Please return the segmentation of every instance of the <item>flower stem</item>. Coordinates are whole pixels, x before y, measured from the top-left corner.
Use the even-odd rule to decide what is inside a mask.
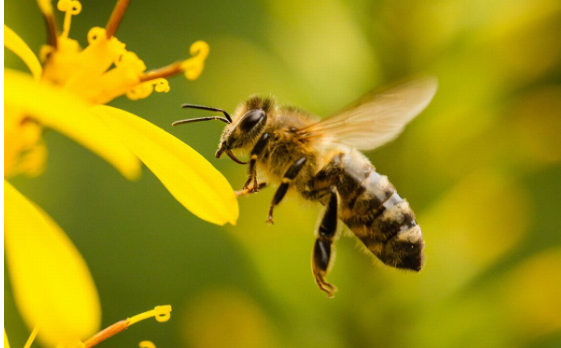
[[[112,37],[116,32],[129,5],[131,0],[118,0],[116,5],[106,26],[106,35],[108,39]]]

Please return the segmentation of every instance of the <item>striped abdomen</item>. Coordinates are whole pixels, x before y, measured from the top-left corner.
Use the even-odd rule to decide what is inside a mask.
[[[418,271],[422,268],[424,243],[420,228],[416,223],[414,214],[410,208],[408,202],[400,197],[393,186],[386,177],[377,173],[372,165],[366,157],[357,151],[353,151],[334,158],[340,168],[336,185],[340,198],[339,217],[353,232],[371,252],[386,264],[395,267]]]

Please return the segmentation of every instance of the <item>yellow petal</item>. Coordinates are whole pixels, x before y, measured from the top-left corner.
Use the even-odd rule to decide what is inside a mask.
[[[40,80],[42,73],[42,67],[37,57],[23,40],[11,29],[4,24],[4,46],[16,54],[28,67],[36,80]]]
[[[20,174],[24,174],[31,177],[41,174],[44,169],[47,155],[47,150],[42,137],[43,127],[36,122],[25,117],[21,110],[11,108],[6,104],[4,111],[4,175],[5,179]]]
[[[222,225],[228,222],[235,224],[239,213],[237,199],[228,181],[203,157],[187,145],[171,135],[147,121],[125,111],[107,106],[100,105],[93,108],[121,138],[160,180],[176,199],[195,215],[204,220],[217,224]]]
[[[10,348],[10,347],[7,335],[4,327],[4,348]]]
[[[25,113],[46,127],[54,129],[78,142],[98,155],[114,166],[128,179],[136,179],[140,173],[140,163],[138,159],[108,128],[104,122],[90,112],[91,106],[77,96],[47,84],[38,84],[27,75],[5,68],[5,104],[13,109]]]
[[[5,181],[5,244],[7,265],[17,306],[28,327],[39,327],[39,338],[45,345],[54,347],[60,344],[70,345],[95,333],[99,328],[101,316],[99,299],[92,277],[85,262],[76,248],[62,230],[48,215],[18,192],[11,184]]]

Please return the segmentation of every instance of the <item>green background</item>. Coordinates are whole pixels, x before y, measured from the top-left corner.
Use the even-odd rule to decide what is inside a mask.
[[[152,69],[189,57],[189,44],[202,38],[211,48],[202,77],[192,82],[180,77],[170,79],[171,91],[134,102],[121,96],[110,104],[134,113],[177,136],[209,159],[238,190],[243,185],[246,169],[228,160],[214,159],[222,124],[213,122],[170,128],[174,120],[208,114],[179,108],[185,102],[225,108],[230,111],[251,93],[274,94],[281,103],[296,105],[325,117],[375,87],[422,71],[439,77],[440,86],[434,101],[395,142],[367,154],[379,172],[386,175],[415,210],[426,241],[426,267],[419,275],[388,268],[358,248],[355,238],[342,237],[337,244],[337,258],[329,279],[340,291],[330,300],[316,288],[309,266],[319,206],[291,197],[277,207],[274,227],[264,224],[273,189],[240,199],[240,217],[237,226],[218,227],[197,219],[174,199],[146,168],[139,182],[127,182],[114,168],[74,142],[52,131],[45,133],[49,154],[47,172],[36,178],[17,177],[9,181],[52,216],[76,244],[91,269],[101,298],[104,326],[164,303],[173,305],[172,320],[166,323],[143,322],[101,345],[108,347],[134,347],[142,340],[152,340],[158,348],[189,347],[561,347],[561,2],[557,0],[285,1],[204,1],[133,1],[116,35]],[[5,1],[5,23],[17,32],[36,53],[45,41],[45,28],[35,1]],[[87,30],[94,26],[106,26],[114,1],[83,1],[82,13],[73,19],[70,35],[85,46]],[[5,278],[5,325],[12,347],[22,347],[29,333],[17,315],[7,274]],[[6,51],[6,66],[27,71],[17,57]]]

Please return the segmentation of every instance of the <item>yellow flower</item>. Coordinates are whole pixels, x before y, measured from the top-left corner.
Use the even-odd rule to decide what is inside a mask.
[[[5,46],[19,56],[28,66],[34,77],[5,68],[5,178],[20,174],[37,175],[42,171],[46,156],[46,149],[41,137],[43,127],[57,130],[88,148],[110,163],[129,179],[135,179],[140,174],[140,161],[145,163],[179,202],[200,218],[216,224],[235,223],[238,216],[238,204],[230,184],[215,168],[191,148],[154,125],[122,110],[103,105],[121,95],[126,95],[131,99],[145,98],[154,91],[167,92],[169,88],[166,78],[183,72],[187,79],[195,79],[201,74],[209,49],[204,41],[195,42],[190,50],[193,57],[147,73],[145,63],[114,36],[130,0],[119,0],[106,28],[94,27],[88,33],[88,46],[82,50],[77,41],[69,38],[70,25],[73,16],[81,12],[82,4],[75,0],[59,0],[57,6],[65,15],[62,33],[58,34],[51,2],[47,0],[38,0],[47,24],[48,44],[41,49],[43,66],[22,39],[5,25]]]
[[[130,0],[119,0],[106,28],[92,28],[88,34],[88,46],[82,50],[76,41],[69,38],[71,18],[81,11],[81,3],[74,0],[60,0],[57,6],[65,15],[62,33],[58,34],[51,1],[37,0],[45,17],[48,30],[48,44],[41,49],[42,64],[18,35],[5,25],[5,46],[21,58],[29,68],[32,75],[5,68],[5,140],[4,155],[5,179],[21,174],[31,176],[41,174],[48,154],[42,136],[44,128],[56,130],[86,147],[110,163],[128,179],[136,179],[140,173],[140,162],[145,163],[179,202],[200,218],[216,224],[235,223],[238,216],[238,204],[230,184],[211,164],[188,146],[153,124],[123,110],[102,105],[123,94],[132,99],[145,98],[154,91],[166,93],[169,89],[166,78],[183,72],[188,79],[196,79],[202,72],[209,45],[200,41],[191,46],[192,58],[149,72],[139,58],[114,36]],[[48,346],[71,346],[89,336],[99,328],[101,314],[99,300],[93,279],[83,258],[59,226],[42,210],[16,190],[9,182],[5,181],[5,239],[6,257],[15,299],[24,320],[30,328],[39,327],[38,339]]]

